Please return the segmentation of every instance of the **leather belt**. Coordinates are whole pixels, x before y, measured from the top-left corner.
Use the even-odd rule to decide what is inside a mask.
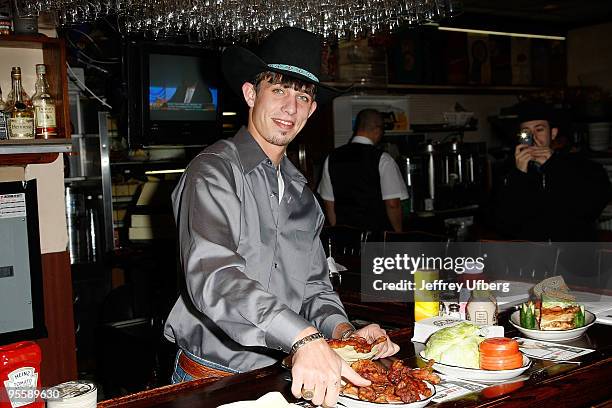
[[[232,373],[208,367],[190,359],[185,353],[181,352],[179,357],[178,364],[181,369],[187,374],[192,377],[196,379],[207,378],[220,378],[230,376],[234,374]]]

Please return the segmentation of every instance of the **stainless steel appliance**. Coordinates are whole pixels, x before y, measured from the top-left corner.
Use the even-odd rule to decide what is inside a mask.
[[[69,244],[69,249],[71,264],[80,263],[90,263],[100,261],[104,252],[103,220],[101,220],[100,215],[103,211],[103,202],[101,194],[97,194],[98,190],[95,186],[80,185],[78,186],[73,183],[65,188],[66,209]]]
[[[455,140],[445,143],[435,143],[428,140],[417,149],[403,156],[402,163],[407,184],[411,198],[411,207],[415,212],[454,209],[477,204],[484,186],[484,175],[486,155],[486,143],[465,143]]]
[[[88,263],[100,261],[106,253],[114,249],[113,232],[112,205],[112,193],[109,156],[108,112],[98,112],[98,133],[72,135],[73,150],[69,157],[65,180],[65,191],[66,209],[69,237],[69,246],[71,263]]]

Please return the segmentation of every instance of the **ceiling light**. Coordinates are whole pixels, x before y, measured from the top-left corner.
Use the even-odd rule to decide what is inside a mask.
[[[558,40],[563,41],[567,38],[563,36],[541,35],[537,34],[519,33],[508,32],[494,31],[473,29],[450,27],[438,26],[438,30],[446,31],[463,32],[476,34],[497,35],[515,37],[532,38],[539,39]]]

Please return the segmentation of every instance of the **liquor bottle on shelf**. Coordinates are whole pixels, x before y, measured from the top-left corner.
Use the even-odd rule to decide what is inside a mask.
[[[33,109],[24,102],[23,97],[21,79],[21,72],[18,66],[16,70],[14,67],[11,74],[12,80],[12,90],[11,92],[14,96],[14,101],[9,108],[7,123],[8,121],[9,139],[34,139],[34,116]]]
[[[2,90],[0,86],[0,140],[4,140],[8,139],[8,131],[5,111],[6,107],[6,105],[2,97]]]
[[[6,105],[8,110],[14,104],[15,100],[15,91],[13,87],[7,96]],[[27,93],[22,86],[20,91],[23,103],[30,107],[32,106],[31,98]],[[11,78],[14,73],[18,73],[21,78],[21,67],[12,67],[11,74]]]
[[[35,93],[32,97],[32,104],[34,109],[35,123],[35,134],[37,139],[48,139],[57,137],[56,116],[55,103],[49,91],[49,85],[46,76],[46,66],[43,64],[37,64],[36,67],[37,80],[35,86]]]

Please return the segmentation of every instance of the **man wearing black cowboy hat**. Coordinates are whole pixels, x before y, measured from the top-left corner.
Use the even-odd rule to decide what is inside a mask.
[[[326,259],[319,236],[324,216],[304,178],[285,156],[287,146],[301,130],[321,99],[330,99],[335,91],[320,84],[317,77],[320,65],[320,42],[314,34],[295,28],[282,28],[273,32],[263,43],[258,56],[241,47],[229,47],[223,54],[223,70],[232,88],[244,97],[249,109],[248,122],[233,138],[220,141],[206,149],[190,163],[172,196],[180,243],[180,255],[186,286],[167,319],[164,335],[179,346],[173,382],[205,376],[219,376],[251,370],[272,364],[292,351],[292,392],[317,404],[336,405],[341,376],[360,386],[370,382],[360,377],[330,349],[323,337],[339,338],[354,333],[342,305],[329,280]],[[377,325],[369,325],[356,333],[371,340],[387,334]],[[385,357],[397,353],[398,347],[388,339],[379,347],[378,356]]]
[[[492,206],[494,227],[506,238],[534,241],[552,241],[556,242],[591,241],[597,240],[595,223],[604,208],[612,198],[612,189],[608,176],[601,166],[577,154],[559,150],[553,150],[552,145],[558,134],[559,130],[555,123],[554,112],[549,106],[534,102],[524,102],[516,106],[520,132],[524,140],[515,147],[512,163],[494,195]]]

